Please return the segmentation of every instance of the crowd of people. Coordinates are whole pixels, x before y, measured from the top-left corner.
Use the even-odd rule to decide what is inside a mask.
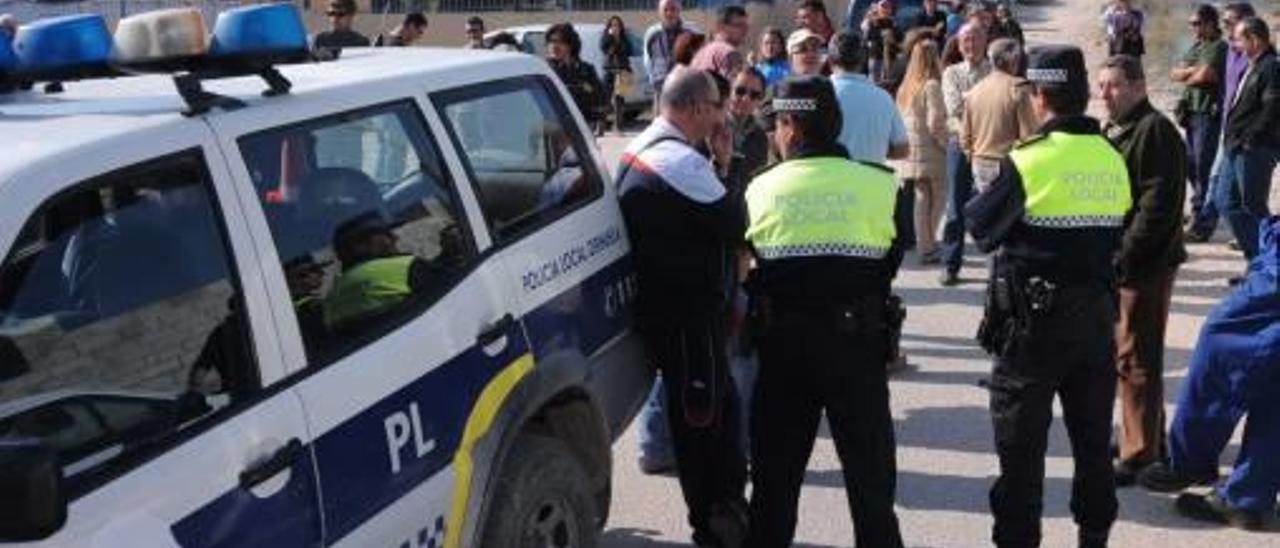
[[[621,128],[620,90],[645,77],[655,88],[654,121],[626,147],[617,183],[640,278],[638,324],[660,375],[641,416],[641,470],[678,475],[698,546],[788,546],[795,535],[797,501],[820,416],[826,414],[841,462],[858,546],[902,546],[894,502],[896,461],[887,379],[904,313],[890,283],[910,250],[921,265],[937,265],[941,286],[959,285],[967,235],[991,258],[984,318],[976,337],[995,362],[988,386],[1000,472],[989,497],[997,546],[1038,546],[1047,435],[1054,399],[1060,400],[1076,463],[1071,505],[1082,547],[1105,546],[1119,510],[1115,489],[1135,484],[1168,493],[1217,482],[1217,460],[1239,419],[1250,418],[1233,476],[1206,495],[1186,492],[1177,499],[1176,510],[1193,518],[1256,530],[1274,512],[1280,469],[1280,414],[1269,395],[1280,389],[1280,307],[1275,289],[1280,225],[1268,211],[1271,179],[1280,151],[1280,72],[1268,27],[1246,2],[1197,6],[1187,22],[1195,41],[1168,76],[1185,89],[1171,120],[1146,98],[1144,13],[1128,0],[1115,0],[1103,14],[1110,56],[1090,82],[1082,50],[1069,46],[1026,47],[1022,29],[1007,3],[926,0],[910,21],[897,17],[892,0],[880,0],[838,29],[819,0],[795,3],[794,29],[760,28],[757,46],[749,48],[750,16],[740,5],[719,8],[709,34],[683,19],[679,0],[659,0],[657,20],[634,52],[621,17],[609,17],[598,44],[584,44],[571,23],[552,24],[545,33],[547,61],[598,133],[611,110]],[[1163,392],[1165,330],[1178,267],[1189,258],[1184,244],[1207,241],[1223,218],[1251,269],[1230,281],[1239,287],[1208,318],[1167,431]],[[317,45],[369,43],[350,31],[348,0],[333,0],[333,30],[316,37]],[[483,19],[467,20],[466,47],[520,50],[513,35],[485,36]],[[426,28],[426,19],[409,17],[381,43],[407,46]],[[600,47],[605,79],[582,56],[583,47]],[[1104,104],[1105,121],[1084,114],[1091,96]],[[1111,414],[1118,398],[1121,422],[1114,433]]]
[[[1237,423],[1247,414],[1246,440],[1232,476],[1207,494],[1185,491],[1176,500],[1177,511],[1196,520],[1260,529],[1275,511],[1280,465],[1264,457],[1280,449],[1279,416],[1262,394],[1280,387],[1280,319],[1276,283],[1280,227],[1266,208],[1280,140],[1280,75],[1268,28],[1247,3],[1196,7],[1189,22],[1197,41],[1169,77],[1186,88],[1176,124],[1147,99],[1143,11],[1119,0],[1103,14],[1110,56],[1090,81],[1082,50],[1071,46],[1028,47],[1009,6],[975,2],[949,15],[930,0],[910,25],[900,25],[890,1],[877,2],[857,24],[836,29],[820,1],[798,2],[793,32],[764,28],[757,49],[740,59],[747,16],[740,8],[720,9],[710,42],[680,18],[678,1],[666,0],[644,42],[647,75],[659,90],[656,121],[627,147],[618,182],[640,276],[640,323],[662,376],[642,416],[640,468],[648,473],[674,472],[680,479],[696,544],[708,546],[787,546],[793,540],[799,492],[820,415],[826,414],[841,462],[858,546],[902,546],[893,506],[896,471],[886,376],[900,319],[890,283],[910,248],[922,265],[940,264],[940,284],[959,285],[966,235],[991,256],[986,308],[977,339],[995,360],[988,386],[1001,474],[990,492],[996,546],[1039,545],[1045,450],[1055,399],[1061,403],[1076,462],[1071,505],[1082,546],[1105,546],[1119,511],[1115,488],[1138,484],[1153,491],[1172,492],[1217,482],[1217,460]],[[1184,242],[1206,241],[1205,208],[1223,216],[1250,266],[1205,325],[1168,431],[1163,411],[1164,337],[1177,268],[1188,258]],[[1084,112],[1092,97],[1104,103],[1104,121]],[[1112,413],[1118,398],[1122,423],[1113,432]],[[1193,216],[1182,218],[1189,186]]]
[[[1136,485],[1163,493],[1216,484],[1208,494],[1182,492],[1174,507],[1187,517],[1249,529],[1261,529],[1276,511],[1280,470],[1280,221],[1267,206],[1280,150],[1280,67],[1270,29],[1248,2],[1195,6],[1187,22],[1194,41],[1168,76],[1184,89],[1170,118],[1147,98],[1145,14],[1129,0],[1115,0],[1103,14],[1109,56],[1091,80],[1081,48],[1061,44],[1029,47],[1008,3],[926,0],[910,22],[896,16],[893,0],[881,0],[836,28],[820,0],[796,2],[793,31],[764,27],[754,48],[748,12],[737,4],[719,8],[710,35],[682,19],[680,0],[658,0],[658,17],[634,52],[622,17],[608,17],[598,43],[585,44],[572,23],[551,24],[544,33],[546,61],[599,134],[611,113],[621,129],[624,93],[644,77],[656,90],[653,122],[627,145],[616,181],[638,274],[637,323],[660,375],[641,417],[641,470],[677,474],[698,546],[783,547],[793,541],[800,490],[821,417],[825,414],[841,461],[858,547],[903,546],[895,511],[896,457],[887,378],[905,313],[890,284],[911,249],[921,265],[938,265],[941,286],[959,285],[967,235],[990,260],[984,315],[976,340],[994,359],[988,388],[1000,474],[990,492],[996,546],[1039,546],[1047,431],[1058,399],[1070,438],[1075,469],[1071,506],[1082,547],[1105,546],[1119,510],[1115,488]],[[1185,243],[1208,242],[1223,219],[1248,267],[1228,281],[1236,289],[1210,313],[1191,358],[1172,422],[1164,415],[1165,332],[1177,271],[1188,258]],[[328,1],[329,29],[313,37],[316,49],[411,46],[427,32],[429,20],[418,12],[372,40],[354,30],[355,1]],[[487,37],[483,18],[468,18],[461,47],[521,51],[515,36],[502,32]],[[1239,421],[1248,416],[1243,445],[1230,478],[1219,482],[1218,459]],[[604,78],[582,56],[585,47],[600,48]],[[1091,97],[1103,103],[1104,121],[1085,114]],[[0,16],[0,35],[11,39],[17,21]],[[1121,426],[1113,433],[1113,405],[1119,399]]]

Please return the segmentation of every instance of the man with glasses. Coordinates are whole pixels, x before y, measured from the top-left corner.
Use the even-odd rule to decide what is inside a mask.
[[[668,76],[660,101],[660,116],[624,150],[617,180],[622,210],[631,240],[638,284],[636,325],[664,382],[668,422],[676,455],[676,467],[688,512],[694,543],[700,546],[738,546],[745,534],[745,501],[746,463],[741,451],[737,399],[727,363],[724,319],[730,274],[728,256],[741,245],[746,223],[742,185],[723,182],[731,160],[732,139],[725,126],[725,101],[712,72],[679,67]],[[711,160],[698,150],[709,144]]]
[[[330,24],[330,30],[315,35],[313,46],[317,49],[338,49],[350,47],[370,47],[370,41],[367,37],[353,30],[354,18],[357,8],[354,0],[330,0],[326,13]]]
[[[466,42],[463,48],[470,49],[485,49],[484,35],[485,33],[485,24],[483,19],[478,16],[471,16],[466,22],[465,30]]]
[[[1203,234],[1209,231],[1216,222],[1218,214],[1213,205],[1207,201],[1210,170],[1217,151],[1221,126],[1221,107],[1222,85],[1228,47],[1219,28],[1219,13],[1212,5],[1201,4],[1189,19],[1188,24],[1196,40],[1177,66],[1171,70],[1170,77],[1174,82],[1182,83],[1185,87],[1177,108],[1178,122],[1185,128],[1188,153],[1187,175],[1192,188],[1190,237],[1194,241],[1204,241]]]

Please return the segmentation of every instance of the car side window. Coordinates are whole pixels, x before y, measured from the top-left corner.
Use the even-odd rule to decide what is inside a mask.
[[[245,136],[238,142],[268,221],[287,282],[310,365],[328,365],[411,320],[460,280],[477,255],[448,172],[414,102],[406,100],[308,121]]]
[[[527,77],[447,91],[434,95],[468,168],[495,240],[499,243],[511,241],[529,229],[558,218],[579,205],[591,201],[600,195],[602,187],[600,175],[577,125],[545,78]]]
[[[236,401],[246,400],[261,388],[240,289],[206,166],[199,151],[191,151],[117,171],[79,184],[47,201],[26,221],[20,237],[0,267],[0,439],[36,439],[57,451],[71,486],[85,485],[96,472],[118,467]]]

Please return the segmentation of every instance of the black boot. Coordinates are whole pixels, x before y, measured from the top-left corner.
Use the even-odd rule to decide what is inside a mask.
[[[1109,531],[1096,531],[1081,528],[1078,533],[1078,548],[1106,548],[1108,543]]]

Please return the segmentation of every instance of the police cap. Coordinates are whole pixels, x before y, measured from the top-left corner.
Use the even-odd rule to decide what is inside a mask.
[[[774,98],[770,104],[770,111],[775,115],[788,115],[794,117],[800,122],[801,132],[809,143],[814,144],[835,142],[841,132],[842,122],[841,110],[831,83],[829,79],[818,75],[790,76],[778,84]]]
[[[1030,48],[1027,57],[1027,81],[1039,86],[1050,87],[1058,87],[1070,92],[1081,93],[1087,95],[1089,91],[1088,76],[1083,52],[1075,46],[1063,45],[1046,45]]]
[[[791,76],[783,80],[778,86],[771,103],[772,111],[776,113],[792,113],[821,112],[825,113],[838,112],[839,106],[829,79],[816,75]]]

